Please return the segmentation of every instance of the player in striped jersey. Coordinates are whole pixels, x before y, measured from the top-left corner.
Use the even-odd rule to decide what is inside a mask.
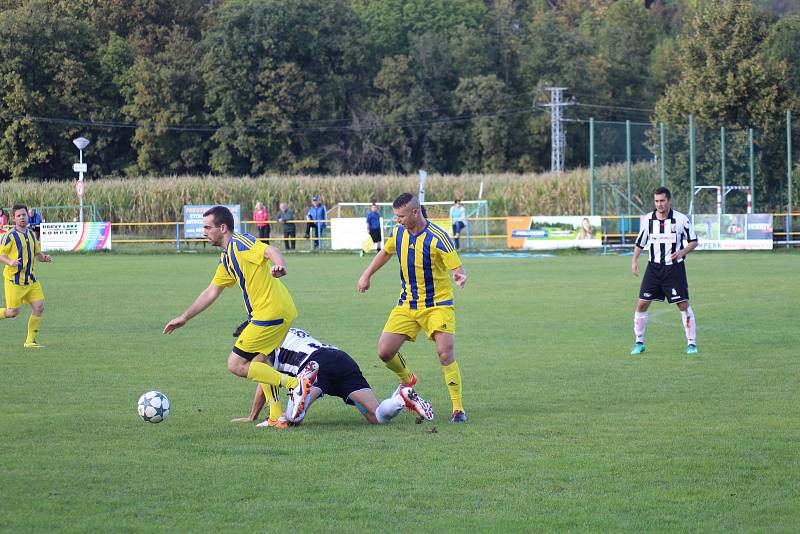
[[[42,348],[36,339],[42,319],[44,308],[44,292],[34,272],[35,261],[52,262],[52,256],[42,253],[40,243],[32,229],[29,228],[29,218],[27,206],[17,203],[12,209],[14,228],[1,237],[0,246],[0,260],[5,266],[3,272],[6,307],[0,309],[0,320],[18,316],[22,303],[29,303],[33,311],[28,321],[27,336],[23,346],[27,348]]]
[[[650,303],[654,300],[662,301],[666,299],[671,304],[675,303],[680,311],[687,340],[686,354],[697,354],[695,317],[689,301],[688,283],[685,270],[684,258],[697,247],[698,242],[696,234],[689,219],[683,214],[671,209],[671,192],[665,187],[660,187],[654,191],[655,210],[642,223],[640,232],[636,240],[631,266],[632,275],[637,276],[639,272],[638,259],[640,254],[645,248],[649,248],[649,261],[640,288],[640,292],[634,318],[634,332],[637,337],[630,354],[642,354],[645,350],[644,339],[649,317],[648,310]]]
[[[299,424],[304,418],[312,403],[324,395],[338,396],[347,404],[354,405],[370,424],[384,424],[389,422],[405,408],[418,414],[420,418],[430,420],[434,417],[430,405],[410,387],[398,387],[393,395],[379,404],[372,389],[355,361],[344,351],[320,341],[301,329],[290,328],[281,346],[267,360],[276,370],[298,377],[300,384],[290,392],[290,399],[284,419],[289,423]],[[232,420],[236,422],[255,421],[264,405],[266,389],[257,386],[249,416]],[[268,420],[255,426],[261,427],[274,426]]]
[[[251,235],[234,233],[234,219],[232,213],[224,206],[215,206],[204,213],[203,221],[204,235],[210,243],[223,248],[215,274],[210,284],[183,313],[169,322],[164,329],[164,334],[169,334],[206,309],[217,299],[225,288],[236,285],[241,289],[249,323],[238,337],[228,358],[227,366],[231,373],[268,386],[295,388],[298,383],[298,378],[278,372],[265,362],[267,356],[279,347],[297,314],[294,303],[287,289],[278,279],[286,274],[285,263],[282,255],[276,247],[260,242]],[[276,394],[270,398],[270,419],[276,422],[283,410]]]
[[[403,193],[393,203],[393,211],[399,224],[392,235],[358,280],[357,291],[364,292],[370,288],[370,277],[396,255],[400,265],[401,289],[400,296],[385,325],[378,344],[378,354],[388,368],[397,374],[402,385],[414,386],[417,377],[407,368],[405,361],[398,351],[406,340],[414,341],[420,330],[424,330],[427,336],[434,341],[452,403],[452,422],[465,422],[467,418],[462,403],[462,388],[461,373],[455,358],[455,318],[453,294],[450,277],[461,289],[465,286],[467,275],[452,241],[445,231],[424,218],[418,198],[409,193]]]

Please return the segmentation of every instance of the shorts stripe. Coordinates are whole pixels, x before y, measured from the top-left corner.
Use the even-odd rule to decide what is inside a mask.
[[[250,320],[250,323],[256,326],[266,327],[269,326],[273,326],[278,325],[284,323],[284,319],[278,319],[274,320],[265,321],[255,320]]]

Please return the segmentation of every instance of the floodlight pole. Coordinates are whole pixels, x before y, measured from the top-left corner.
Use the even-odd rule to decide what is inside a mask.
[[[83,149],[90,144],[90,140],[80,137],[73,140],[73,144],[79,149],[79,163],[73,166],[73,170],[79,173],[78,184],[77,182],[76,187],[79,197],[80,210],[79,213],[79,221],[82,225],[84,221],[84,204],[83,200],[84,186],[83,182],[84,178],[84,172],[86,171],[86,167],[83,161]]]

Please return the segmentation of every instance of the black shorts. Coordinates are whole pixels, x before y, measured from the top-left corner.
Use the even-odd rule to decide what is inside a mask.
[[[465,223],[461,221],[456,221],[452,226],[453,234],[460,234],[460,232],[466,227]]]
[[[381,231],[380,227],[375,229],[371,229],[369,230],[370,236],[374,244],[375,243],[380,243],[381,241]]]
[[[324,348],[312,353],[309,359],[319,363],[319,370],[315,386],[321,390],[323,395],[330,395],[340,397],[348,404],[355,404],[348,398],[353,392],[363,389],[370,389],[370,386],[356,363],[346,352],[336,349]]]
[[[689,300],[688,285],[684,262],[670,265],[665,265],[648,261],[647,267],[640,288],[639,298],[643,300],[654,301],[652,300],[662,301],[666,299],[668,303],[673,304]]]

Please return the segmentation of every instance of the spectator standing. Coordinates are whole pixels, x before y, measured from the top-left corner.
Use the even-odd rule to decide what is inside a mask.
[[[269,244],[270,230],[270,226],[268,222],[269,218],[266,208],[260,201],[257,200],[253,214],[253,220],[256,221],[256,225],[258,229],[258,235],[259,239],[264,240],[266,244]]]
[[[40,226],[43,221],[41,214],[37,212],[36,208],[31,207],[28,212],[29,218],[29,222],[30,228],[35,232],[36,237],[38,241],[40,237]]]
[[[460,247],[460,237],[461,231],[466,227],[466,211],[461,203],[460,199],[456,198],[454,204],[450,209],[450,216],[455,245],[457,251]]]
[[[1,206],[0,209],[0,233],[4,231],[4,227],[8,224],[8,219],[7,215],[5,211]]]
[[[285,247],[286,250],[294,250],[296,246],[296,226],[294,222],[295,215],[292,209],[288,207],[284,201],[279,204],[279,211],[276,220],[283,225],[283,232]]]
[[[322,235],[326,226],[327,214],[326,207],[321,202],[318,196],[312,196],[312,206],[308,208],[307,217],[307,237],[311,238],[310,233],[313,229],[315,236],[313,243],[313,249],[319,249]]]
[[[375,202],[373,202],[366,216],[367,229],[373,243],[377,244],[378,253],[381,249],[382,234],[381,231],[381,219],[379,211],[379,208]]]

